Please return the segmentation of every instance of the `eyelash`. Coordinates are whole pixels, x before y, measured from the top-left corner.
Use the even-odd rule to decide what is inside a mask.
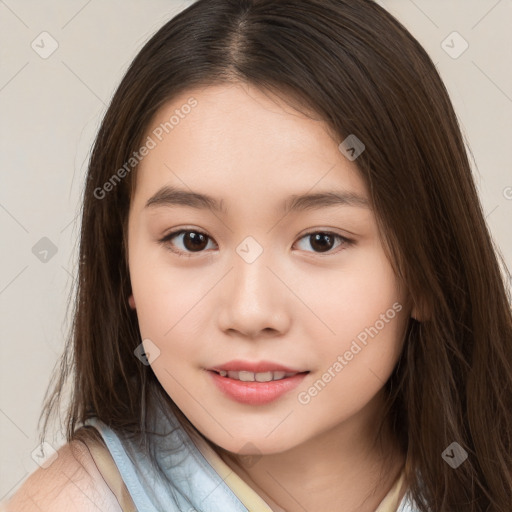
[[[192,232],[206,236],[209,240],[213,239],[205,233],[196,229],[183,229],[183,228],[171,232],[158,241],[163,245],[179,257],[183,257],[190,258],[196,254],[200,255],[203,251],[199,251],[196,253],[191,252],[189,253],[184,251],[171,248],[170,240],[175,237],[184,233]],[[341,246],[348,247],[356,243],[352,240],[333,232],[325,231],[312,231],[302,235],[299,240],[315,234],[322,234],[332,236],[342,241]],[[343,248],[333,253],[328,251],[325,253],[313,253],[321,256],[325,254],[328,256],[343,250]]]

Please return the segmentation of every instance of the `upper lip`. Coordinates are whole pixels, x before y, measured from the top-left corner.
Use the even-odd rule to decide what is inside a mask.
[[[271,371],[283,371],[289,373],[302,373],[308,370],[302,370],[290,368],[275,362],[265,361],[254,362],[239,360],[233,360],[224,364],[209,368],[207,370],[216,371],[247,371],[255,373],[261,373]]]

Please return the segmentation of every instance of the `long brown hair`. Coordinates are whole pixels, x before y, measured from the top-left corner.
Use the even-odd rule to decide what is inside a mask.
[[[413,303],[421,309],[420,319],[411,319],[404,334],[406,341],[395,371],[386,384],[388,396],[385,420],[389,421],[406,456],[406,482],[420,511],[510,512],[512,504],[512,327],[511,298],[504,281],[511,276],[489,233],[474,184],[463,138],[448,93],[431,59],[417,41],[393,16],[371,0],[198,0],[169,21],[148,41],[127,70],[105,115],[91,154],[83,199],[78,278],[72,330],[43,410],[45,421],[41,441],[68,379],[72,374],[71,397],[66,420],[68,442],[76,437],[77,427],[93,414],[117,431],[145,440],[148,404],[155,398],[173,409],[184,426],[194,428],[161,387],[152,370],[133,355],[141,341],[136,313],[128,308],[127,299],[131,291],[126,254],[127,221],[136,167],[103,196],[98,192],[137,150],[154,114],[162,105],[188,89],[239,80],[276,93],[317,115],[341,141],[354,133],[367,147],[356,162],[367,187],[389,257],[398,277],[407,285]],[[455,441],[469,456],[456,470],[443,461],[442,452]]]

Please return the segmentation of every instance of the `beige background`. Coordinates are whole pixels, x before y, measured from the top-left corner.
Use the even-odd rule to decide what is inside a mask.
[[[71,309],[67,307],[74,276],[79,227],[77,216],[89,151],[103,113],[126,68],[147,39],[172,16],[190,3],[167,0],[88,0],[58,1],[0,0],[0,146],[1,152],[0,227],[3,246],[0,269],[1,337],[4,355],[0,360],[0,429],[1,435],[0,500],[7,499],[37,465],[30,454],[38,448],[37,421],[51,371],[60,354],[69,325]],[[450,93],[464,133],[475,159],[474,172],[489,227],[508,264],[512,269],[511,219],[512,215],[512,71],[510,64],[512,45],[512,0],[380,0],[380,4],[397,16],[428,51],[439,70]],[[44,60],[31,46],[33,41],[41,46],[39,33],[47,31],[59,45],[54,53]],[[49,238],[58,250],[43,263],[31,250],[43,237]],[[463,49],[464,39],[470,47],[457,58],[452,58],[443,47],[453,54]],[[50,35],[46,37],[44,47],[50,49]],[[55,448],[63,438],[56,435]]]

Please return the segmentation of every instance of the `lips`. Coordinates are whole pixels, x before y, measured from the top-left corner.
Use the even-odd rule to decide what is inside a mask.
[[[237,372],[243,371],[255,373],[276,372],[280,371],[289,374],[305,373],[309,370],[291,368],[274,362],[266,361],[254,362],[239,360],[233,360],[226,363],[209,368],[208,370],[217,372],[217,373],[230,371]]]
[[[289,393],[303,382],[309,372],[301,372],[285,378],[263,382],[257,381],[244,381],[224,376],[212,369],[206,372],[214,385],[227,397],[237,402],[247,405],[261,405],[268,404],[279,399]]]

